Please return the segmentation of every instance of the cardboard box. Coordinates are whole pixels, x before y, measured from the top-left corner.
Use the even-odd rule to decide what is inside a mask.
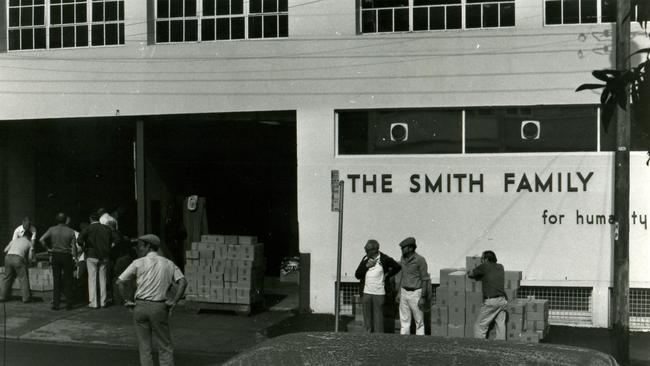
[[[207,259],[211,261],[214,259],[214,250],[208,250],[202,249],[204,250],[199,250],[199,259],[204,260],[202,259]]]
[[[465,291],[466,287],[466,282],[467,278],[466,273],[465,271],[456,271],[449,274],[449,288],[452,289],[462,289],[462,291]]]
[[[224,244],[229,245],[237,245],[238,243],[238,237],[235,235],[225,235],[224,238]]]
[[[518,315],[510,315],[507,320],[506,326],[507,330],[507,333],[510,334],[520,333],[524,331],[524,325],[525,327],[524,319],[522,316]]]
[[[449,274],[450,274],[459,270],[455,268],[444,268],[440,270],[440,287],[446,287],[444,288],[450,287],[449,280]]]
[[[260,260],[263,256],[263,244],[259,243],[260,244],[250,244],[252,245],[240,244],[239,247],[239,255],[238,259],[249,260],[247,261]]]
[[[516,300],[509,301],[506,309],[508,313],[510,316],[515,315],[519,315],[523,318],[526,313],[526,300],[522,299],[514,299]]]
[[[224,244],[219,244],[214,247],[214,258],[223,259],[227,259],[228,257],[228,248],[229,247]]]
[[[481,265],[481,257],[479,256],[467,256],[466,259],[466,266],[465,266],[467,273],[480,265]]]
[[[449,318],[449,324],[464,326],[465,322],[465,307],[463,306],[450,306],[449,309],[448,320]]]
[[[435,289],[436,293],[436,305],[444,306],[448,306],[449,304],[449,291],[448,287],[444,287],[440,286]]]
[[[482,295],[482,282],[467,277],[466,282],[466,292],[474,293],[478,293]]]
[[[432,324],[444,325],[446,326],[449,322],[449,310],[448,306],[433,305],[431,308],[431,320]]]
[[[240,259],[241,257],[241,255],[240,246],[235,244],[236,245],[228,245],[228,259]]]
[[[257,244],[257,237],[255,236],[238,236],[238,244],[243,245],[248,245]]]
[[[185,255],[186,259],[199,259],[199,254],[198,250],[188,250],[190,251],[185,251]],[[193,246],[196,243],[192,243]]]
[[[481,292],[466,292],[465,296],[466,298],[465,303],[467,308],[468,307],[473,305],[477,305],[480,309],[480,307],[483,303],[483,297]]]
[[[217,244],[224,244],[224,236],[222,235],[202,235],[201,237],[201,241],[203,242],[207,242]]]
[[[521,281],[523,277],[522,275],[522,271],[504,271],[504,279],[519,281]]]
[[[434,336],[447,337],[448,335],[448,324],[437,325],[432,323],[431,326],[431,335]]]
[[[465,307],[466,299],[466,292],[462,289],[450,289],[449,292],[449,306],[452,307],[459,307],[463,308]]]
[[[448,337],[455,338],[463,338],[465,335],[465,328],[464,324],[462,325],[449,324],[448,327]]]
[[[528,318],[525,322],[525,328],[523,328],[527,331],[535,331],[533,332],[539,331],[543,332],[547,330],[546,329],[548,325],[546,321],[542,320],[528,320]]]
[[[505,289],[506,297],[508,301],[512,301],[516,299],[517,299],[517,290],[515,289]]]

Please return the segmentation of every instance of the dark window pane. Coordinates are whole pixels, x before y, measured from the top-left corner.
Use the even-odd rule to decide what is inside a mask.
[[[78,4],[76,7],[76,22],[79,23],[85,23],[87,20],[86,15],[87,17],[86,10],[86,4]]]
[[[279,37],[288,37],[288,15],[280,15],[279,18]]]
[[[262,0],[250,0],[249,3],[249,13],[261,13],[262,11]]]
[[[43,6],[39,6],[34,8],[34,25],[44,25],[45,23],[45,7]]]
[[[218,15],[229,15],[230,13],[230,7],[229,0],[217,0],[216,13]]]
[[[201,34],[201,39],[204,41],[210,41],[215,40],[215,20],[213,19],[203,19],[202,21]]]
[[[466,8],[466,28],[481,28],[481,5],[467,5]]]
[[[50,10],[50,24],[54,25],[61,24],[61,6],[52,6]]]
[[[456,4],[460,4],[462,0],[414,0],[414,4],[415,6],[422,5],[439,5]]]
[[[54,3],[59,4],[63,1],[61,0],[50,0],[51,5],[52,4],[56,4]]]
[[[10,0],[9,5],[12,6],[18,6],[19,4],[19,0]]]
[[[118,14],[117,3],[115,2],[108,2],[106,3],[105,12],[105,20],[108,21],[116,21],[118,18]]]
[[[230,39],[230,19],[226,18],[221,18],[217,20],[216,29],[217,39],[222,40]]]
[[[288,0],[279,0],[279,12],[288,12]]]
[[[483,4],[483,27],[499,27],[499,4]]]
[[[102,25],[93,25],[91,29],[92,35],[92,45],[95,46],[100,46],[104,45],[104,26]]]
[[[76,0],[62,0],[63,3],[72,3]]]
[[[263,0],[263,12],[277,12],[277,0]]]
[[[46,47],[46,32],[45,28],[36,28],[34,31],[34,48],[37,49],[45,49]]]
[[[157,22],[156,23],[156,42],[162,43],[169,42],[169,22],[165,21],[159,21]]]
[[[30,7],[26,7],[21,9],[21,20],[20,25],[23,26],[31,26],[32,24],[32,8]]]
[[[581,7],[581,23],[597,23],[597,0],[582,0]]]
[[[83,47],[88,46],[88,27],[84,25],[85,26],[77,26],[76,29],[76,46],[79,47]]]
[[[67,24],[74,23],[74,13],[75,9],[74,5],[63,5],[63,11],[62,22],[63,24]]]
[[[196,16],[196,0],[185,0],[185,16],[189,17]]]
[[[574,24],[579,23],[579,0],[563,0],[563,24]]]
[[[264,16],[263,23],[264,33],[263,37],[266,38],[272,38],[277,37],[277,17],[275,16]]]
[[[362,4],[362,8],[371,8],[392,7],[404,7],[408,6],[408,0],[363,0]]]
[[[231,14],[243,14],[243,0],[231,0]]]
[[[182,17],[183,15],[183,0],[170,0],[170,17]]]
[[[9,42],[8,46],[9,50],[19,50],[21,42],[20,41],[20,30],[9,30]]]
[[[409,31],[409,10],[407,9],[396,9],[395,12],[395,31]]]
[[[75,45],[75,27],[71,26],[67,26],[69,27],[63,27],[63,47],[74,47]]]
[[[103,3],[93,3],[92,8],[92,21],[95,22],[103,21],[104,17],[103,12]]]
[[[429,12],[430,20],[430,29],[435,30],[441,30],[445,29],[445,9],[441,7],[432,7]]]
[[[118,5],[119,5],[118,18],[119,20],[123,21],[124,19],[124,11],[125,7],[124,6],[124,2],[122,1],[120,1]]]
[[[21,32],[21,49],[33,49],[33,30],[31,29],[22,29]]]
[[[203,0],[203,16],[211,16],[215,15],[215,0]],[[225,1],[223,0],[216,0],[219,1]]]
[[[413,30],[417,31],[428,30],[429,28],[429,19],[428,15],[429,11],[428,8],[413,8]]]
[[[32,5],[33,4],[33,0],[21,0],[21,5],[26,6]]]
[[[243,17],[239,17],[235,18],[231,18],[231,39],[244,39],[245,37],[245,18]]]
[[[372,33],[376,32],[375,21],[376,11],[372,10],[364,10],[362,13],[362,32],[365,33]]]
[[[500,26],[505,27],[510,27],[515,26],[515,8],[514,4],[500,4],[500,22],[501,22]]]
[[[185,41],[196,41],[199,39],[197,38],[198,32],[198,21],[194,19],[193,20],[189,20],[185,21]]]
[[[248,28],[248,38],[261,38],[262,36],[262,17],[260,16],[249,16],[248,21],[249,19]]]
[[[601,0],[601,2],[602,22],[616,22],[616,16],[617,10],[616,12],[617,7],[616,0]]]
[[[393,9],[384,9],[382,10],[378,10],[378,32],[393,32]]]
[[[345,112],[338,112],[338,130],[339,154],[425,154],[448,153],[460,153],[462,149],[461,111],[435,110],[397,110],[385,111],[379,110],[377,111]],[[401,141],[394,141],[391,137],[391,127],[397,120],[407,124],[408,132],[408,139]]]
[[[451,7],[447,7],[446,12],[446,19],[447,25],[446,29],[461,29],[462,25],[462,11],[461,6],[455,6]]]
[[[13,27],[19,26],[20,24],[20,12],[19,8],[11,8],[9,11],[9,25]]]
[[[111,24],[106,24],[105,27],[105,44],[108,45],[114,45],[118,44],[118,36],[119,38],[117,24],[113,23]]]
[[[119,32],[119,44],[125,44],[125,26],[123,22],[121,24],[120,22],[118,26]]]
[[[165,18],[169,17],[169,0],[158,0],[157,3],[157,18]]]
[[[182,20],[175,20],[170,22],[170,42],[181,42],[185,39],[183,39],[184,35],[183,22]]]
[[[50,28],[50,35],[49,40],[50,38],[49,47],[52,48],[61,48],[61,28],[55,27],[57,28]]]
[[[34,4],[37,5],[44,5],[44,0],[34,0]]]
[[[549,25],[562,24],[561,12],[562,10],[560,1],[547,1],[545,4],[545,24]]]

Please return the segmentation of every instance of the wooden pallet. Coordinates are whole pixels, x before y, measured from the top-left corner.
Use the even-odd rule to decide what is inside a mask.
[[[234,311],[237,315],[244,316],[249,316],[253,309],[259,308],[263,308],[263,300],[260,300],[254,303],[250,304],[224,303],[207,302],[190,300],[185,300],[185,308],[189,310],[197,313],[203,310]]]

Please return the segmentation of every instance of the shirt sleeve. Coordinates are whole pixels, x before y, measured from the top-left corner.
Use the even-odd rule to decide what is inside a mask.
[[[184,278],[184,276],[182,272],[181,271],[178,266],[174,265],[174,268],[173,281],[176,282],[182,278]]]
[[[129,280],[135,278],[136,274],[136,262],[134,261],[119,275],[118,280],[123,281]]]
[[[423,282],[424,281],[430,280],[430,277],[428,271],[428,267],[425,259],[423,257],[419,266],[420,276]]]
[[[17,239],[20,235],[20,227],[19,227],[15,229],[13,235],[12,240],[13,240]]]
[[[33,226],[31,226],[30,229],[31,232],[32,230],[32,235],[31,240],[34,241],[37,239],[37,231],[35,227]]]

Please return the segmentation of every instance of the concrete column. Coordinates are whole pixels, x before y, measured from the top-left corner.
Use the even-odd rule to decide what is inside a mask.
[[[144,123],[141,119],[136,122],[136,147],[135,151],[136,157],[136,188],[137,210],[137,225],[138,235],[144,235],[146,229],[145,225],[146,221],[146,207],[145,178],[144,135]]]
[[[609,328],[610,300],[610,290],[608,284],[599,284],[594,286],[592,292],[592,297],[593,317],[592,319],[594,327],[605,328]]]

